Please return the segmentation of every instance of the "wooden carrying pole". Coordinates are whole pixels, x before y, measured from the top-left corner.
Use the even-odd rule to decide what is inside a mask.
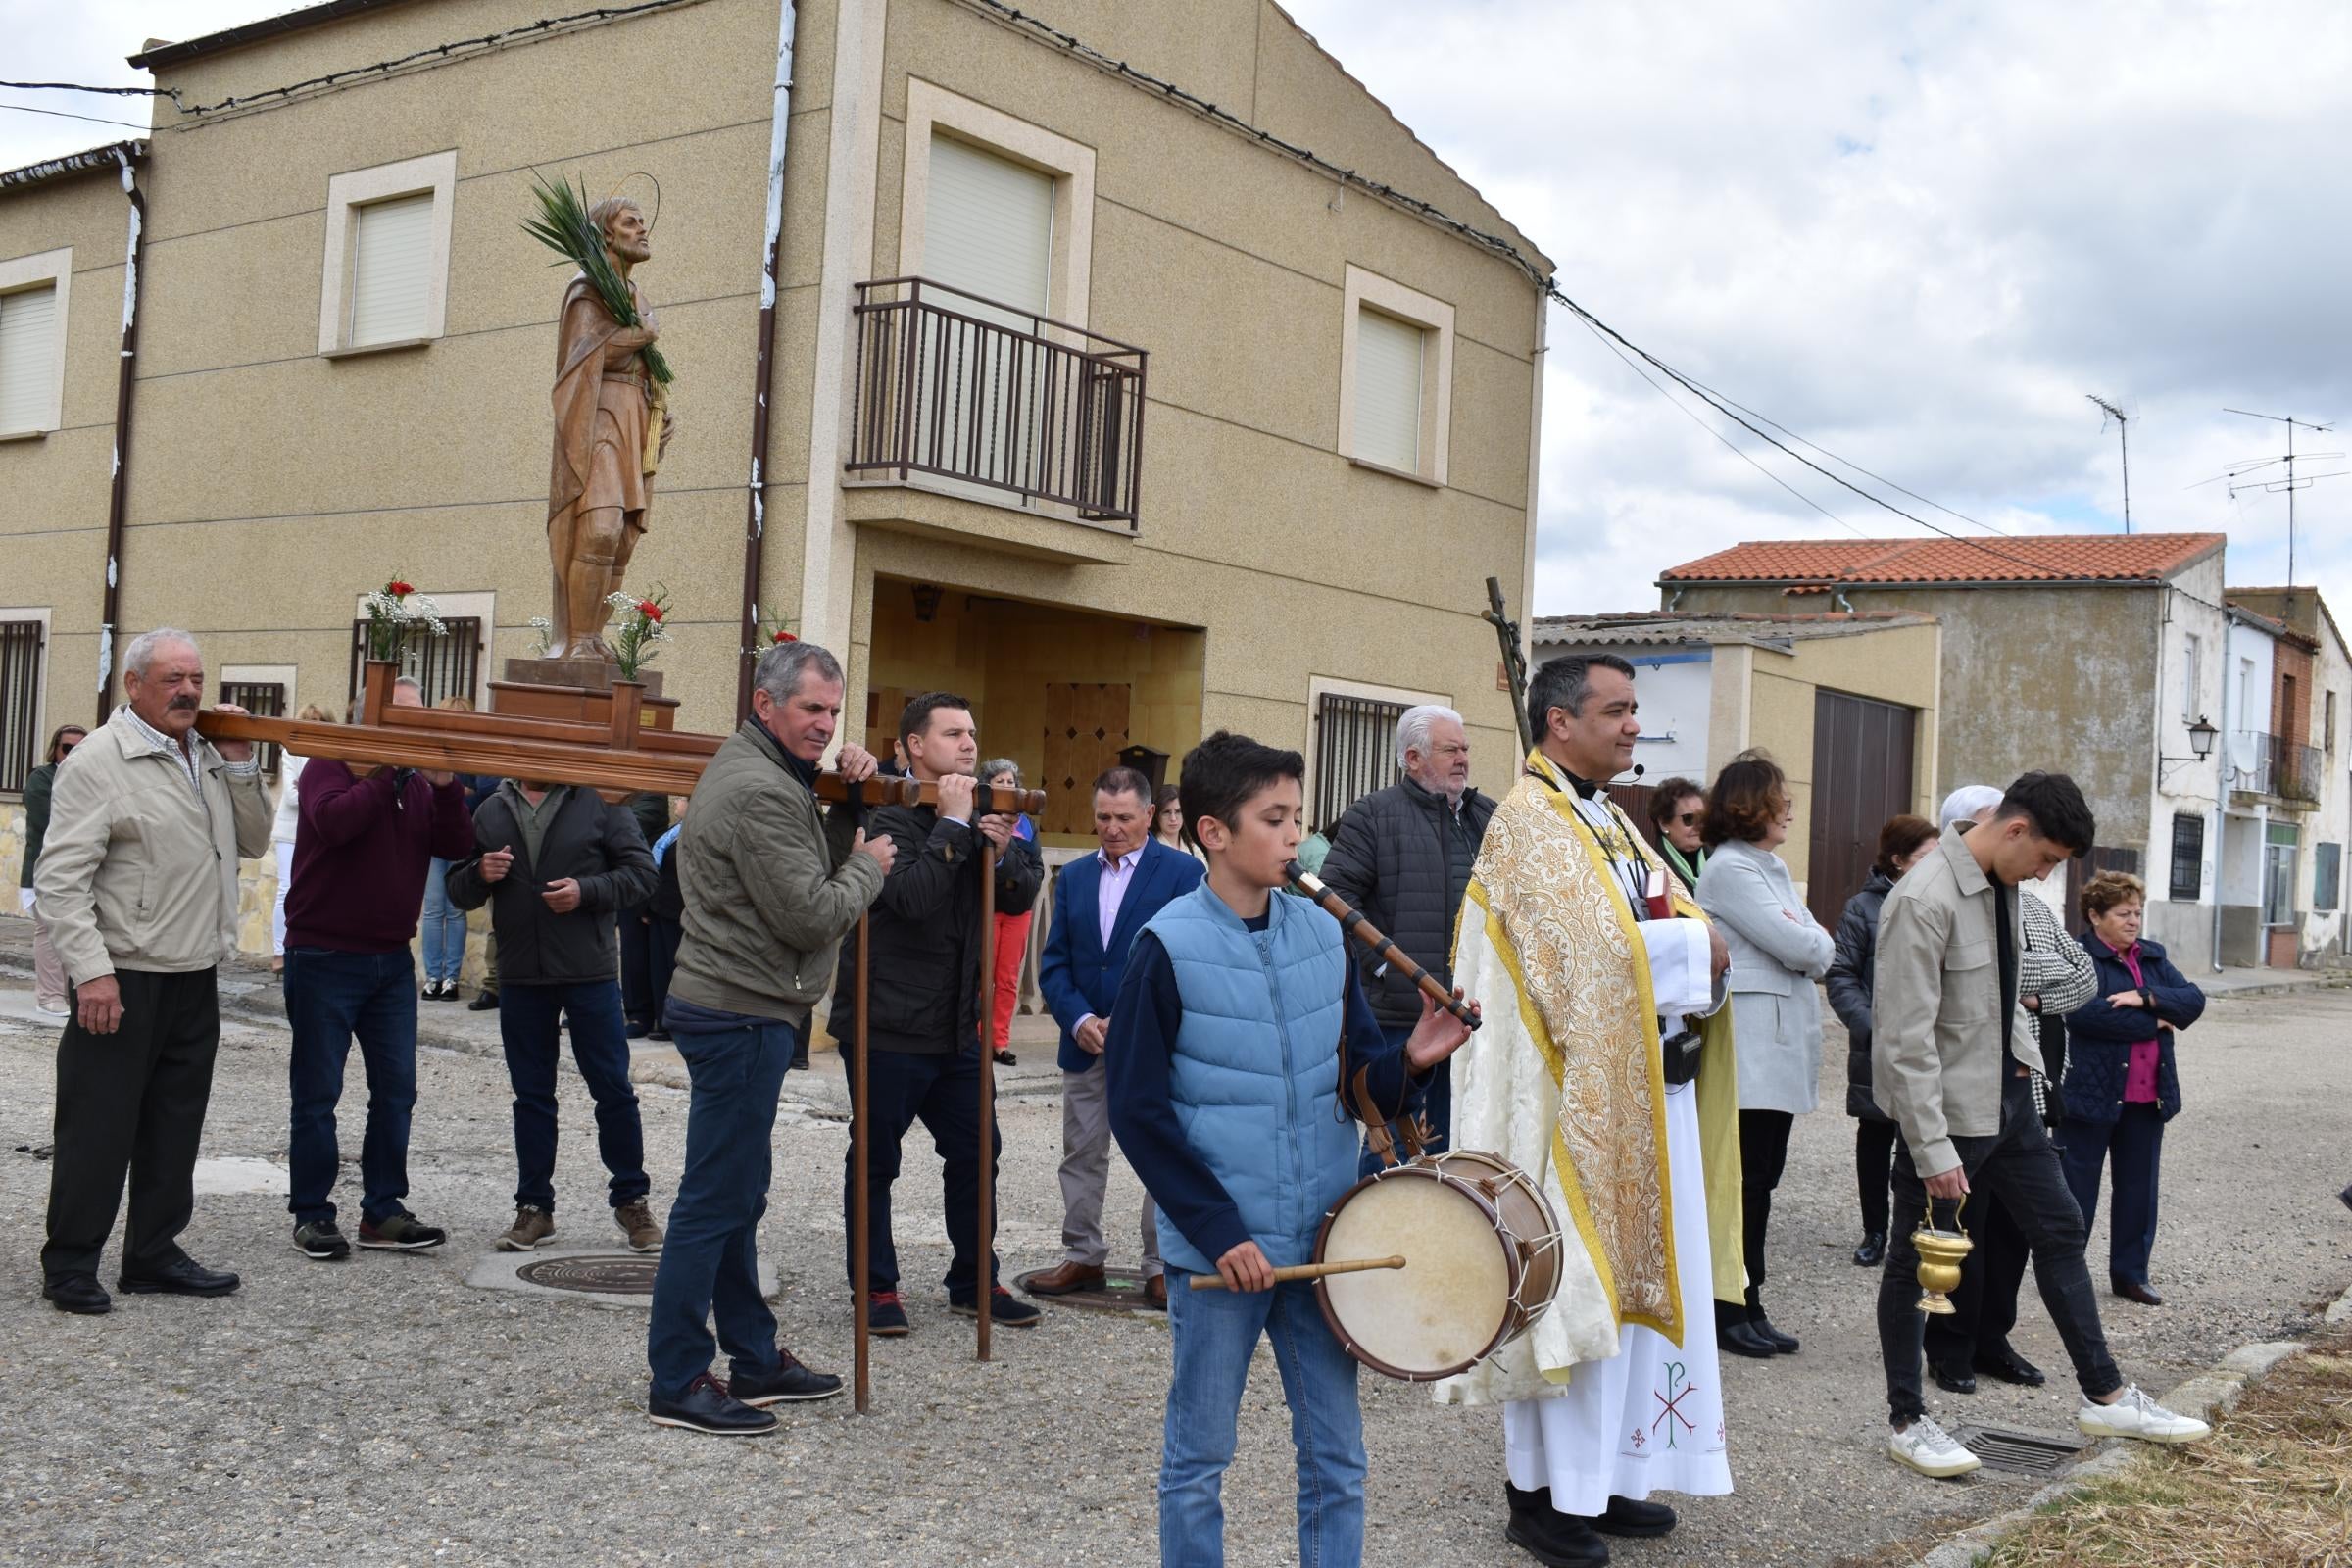
[[[981,846],[982,880],[979,942],[980,1001],[979,1023],[979,1152],[977,1217],[977,1326],[976,1359],[984,1363],[992,1359],[993,1298],[995,1285],[995,1265],[993,1245],[995,1138],[994,1133],[994,1048],[993,1044],[996,844],[983,833],[977,835]]]
[[[860,910],[856,933],[856,966],[858,991],[849,1074],[852,1102],[852,1161],[854,1173],[851,1202],[851,1267],[854,1283],[854,1411],[859,1415],[867,1413],[870,1394],[869,1244],[869,1103],[868,1083],[869,912]]]

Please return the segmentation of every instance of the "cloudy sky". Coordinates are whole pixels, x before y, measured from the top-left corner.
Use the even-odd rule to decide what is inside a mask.
[[[2116,436],[2084,394],[2099,393],[2131,413],[2133,528],[2228,531],[2233,583],[2280,583],[2287,573],[2285,497],[2205,482],[2237,463],[2283,453],[2283,427],[2223,414],[2226,406],[2328,422],[2352,417],[2352,217],[2341,160],[2352,125],[2352,7],[2313,0],[2254,4],[1974,3],[1591,4],[1552,0],[1288,0],[1301,24],[1546,251],[1567,293],[1662,360],[1833,452],[2000,532],[2120,531],[2123,510]],[[1679,413],[1565,313],[1555,312],[1546,398],[1538,611],[1553,612],[1645,607],[1658,569],[1742,538],[1920,535],[1925,531],[1829,483],[1705,411]],[[273,10],[268,0],[0,0],[11,74],[134,84],[122,57],[149,35],[183,37]],[[2352,614],[2352,478],[2323,481],[2299,497],[2295,575]],[[0,168],[114,138],[123,128],[0,111]],[[0,102],[143,122],[144,101],[0,91]],[[1840,521],[1825,516],[1725,448],[1717,430]],[[1984,530],[1882,492],[1964,535]],[[2305,449],[2343,451],[2347,435],[2298,435]]]

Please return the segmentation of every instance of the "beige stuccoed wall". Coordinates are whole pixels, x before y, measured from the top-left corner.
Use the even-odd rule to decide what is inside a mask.
[[[1477,618],[1491,573],[1523,614],[1536,289],[1514,266],[946,0],[817,0],[800,7],[765,494],[764,606],[798,612],[811,498],[853,519],[829,568],[843,596],[854,710],[862,705],[876,575],[1200,631],[1198,723],[1307,746],[1309,681],[1332,678],[1437,694],[1470,717],[1482,786],[1505,784],[1516,745],[1491,629]],[[580,176],[598,196],[640,171],[661,182],[654,259],[639,275],[660,311],[680,422],[629,585],[670,589],[673,638],[657,662],[690,728],[731,724],[776,11],[773,0],[704,0],[186,127],[166,107],[147,176],[153,211],[123,573],[123,624],[188,623],[214,664],[298,664],[294,702],[342,700],[354,596],[397,573],[432,594],[496,594],[488,672],[525,651],[548,600],[544,532],[555,316],[565,275],[521,229],[532,169]],[[808,473],[811,432],[843,417],[849,376],[818,351],[848,318],[852,282],[897,272],[908,78],[976,99],[1095,150],[1090,326],[1152,352],[1139,534],[1084,530],[1084,549],[1034,551],[1076,526],[965,500],[863,488],[832,501],[838,467]],[[1494,211],[1269,5],[1248,0],[1160,9],[1090,1],[1038,7],[1046,19],[1325,155],[1508,235]],[[445,336],[425,346],[328,361],[316,352],[329,177],[454,148],[458,162]],[[1337,455],[1343,285],[1351,264],[1451,304],[1456,323],[1448,486],[1438,490],[1350,466]],[[58,607],[52,680],[89,691],[105,502],[105,430],[0,448],[0,484],[86,531],[38,534],[13,506],[0,529],[24,535],[8,573]],[[158,80],[200,104],[538,20],[532,0],[418,0],[164,69]],[[0,201],[0,253],[77,247],[68,422],[109,416],[122,234],[121,193],[101,176]],[[871,172],[870,241],[826,272],[827,171]],[[879,17],[877,90],[834,91],[833,69]]]
[[[858,653],[870,637],[863,611],[876,570],[1207,628],[1203,727],[1243,725],[1281,745],[1309,744],[1308,681],[1321,675],[1433,693],[1462,709],[1471,723],[1480,783],[1497,789],[1509,778],[1516,740],[1507,697],[1495,690],[1494,632],[1478,618],[1489,573],[1517,601],[1525,537],[1534,288],[1519,270],[1358,191],[1340,196],[1334,182],[952,4],[893,4],[884,74],[871,276],[920,265],[900,244],[909,77],[978,100],[1094,150],[1097,187],[1088,326],[1151,351],[1141,528],[1120,564],[1064,565],[992,559],[993,551],[905,538],[867,524],[858,537]],[[1075,5],[1043,14],[1141,69],[1174,74],[1244,115],[1481,222],[1500,220],[1288,24],[1248,24],[1271,8],[1231,4],[1226,25],[1193,16],[1178,29],[1148,9]],[[1350,262],[1454,305],[1457,321],[1448,486],[1435,489],[1352,466],[1337,455],[1344,278]],[[889,505],[892,493],[855,497],[860,515]]]
[[[775,10],[758,0],[710,0],[158,136],[124,595],[125,624],[180,617],[204,635],[211,663],[299,663],[298,700],[339,701],[346,680],[353,597],[397,573],[432,594],[496,593],[488,671],[529,649],[528,618],[548,612],[544,532],[556,310],[568,272],[521,229],[534,169],[580,178],[594,200],[640,171],[661,184],[654,260],[640,271],[680,377],[673,402],[682,431],[659,475],[652,526],[629,572],[631,587],[670,589],[675,641],[658,661],[689,725],[724,727],[732,715],[735,630]],[[317,354],[327,185],[331,175],[455,148],[458,167],[445,336],[423,347],[330,360]],[[329,24],[162,72],[160,79],[199,103],[535,20],[544,7],[444,0]],[[808,416],[779,385],[778,422]],[[786,249],[808,273],[812,248]]]
[[[1794,641],[1788,650],[1751,648],[1748,725],[1749,745],[1768,752],[1789,780],[1797,813],[1780,853],[1799,882],[1808,880],[1813,789],[1815,698],[1825,688],[1916,709],[1913,811],[1932,817],[1935,801],[1930,755],[1937,728],[1936,694],[1940,653],[1939,626],[1927,624]]]
[[[72,249],[60,427],[38,437],[0,443],[0,610],[48,609],[51,614],[39,730],[41,740],[60,722],[89,723],[93,718],[114,432],[129,207],[116,172],[81,172],[45,185],[0,195],[0,261],[65,248]]]

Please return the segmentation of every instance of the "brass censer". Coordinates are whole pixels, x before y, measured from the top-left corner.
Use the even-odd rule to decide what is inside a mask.
[[[1948,1315],[1956,1312],[1947,1295],[1961,1284],[1963,1263],[1975,1245],[1959,1222],[1968,1197],[1964,1193],[1954,1208],[1954,1228],[1948,1232],[1933,1228],[1933,1200],[1930,1203],[1926,1221],[1911,1237],[1920,1258],[1915,1273],[1924,1292],[1917,1308],[1927,1314]]]

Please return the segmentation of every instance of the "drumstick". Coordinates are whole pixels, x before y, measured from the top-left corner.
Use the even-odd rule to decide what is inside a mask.
[[[1294,860],[1285,869],[1291,880],[1327,912],[1340,921],[1344,932],[1400,970],[1431,1000],[1474,1031],[1483,1023],[1476,1008],[1452,993],[1328,886]]]
[[[1364,1271],[1401,1269],[1407,1265],[1403,1255],[1393,1255],[1385,1258],[1323,1262],[1274,1268],[1271,1272],[1275,1284]],[[1191,1276],[1190,1288],[1194,1290],[1220,1290],[1228,1288],[1222,1276],[1214,1273],[1201,1273]]]

